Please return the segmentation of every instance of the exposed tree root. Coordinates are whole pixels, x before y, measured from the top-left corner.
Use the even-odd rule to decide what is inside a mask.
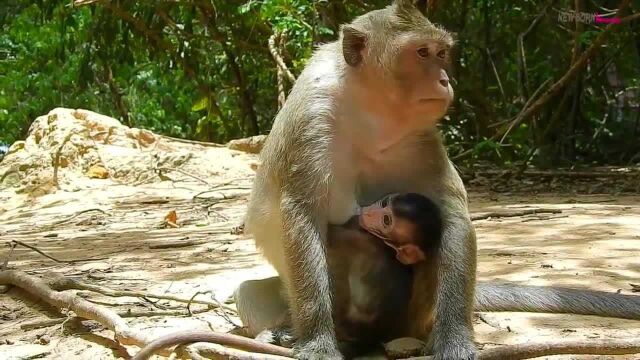
[[[89,302],[74,294],[65,292],[53,291],[44,281],[20,271],[6,270],[0,272],[0,284],[10,284],[18,287],[50,305],[59,309],[67,309],[72,311],[80,317],[88,319],[95,320],[115,333],[115,339],[125,345],[142,345],[150,342],[151,340],[142,334],[132,331],[127,324],[118,314],[111,310]]]
[[[148,345],[153,346],[153,353],[164,356],[170,356],[172,351],[158,345],[166,336],[154,341],[143,333],[135,331],[129,327],[125,320],[112,310],[90,302],[72,293],[54,290],[40,279],[20,271],[5,270],[0,272],[0,285],[12,285],[20,288],[42,301],[60,310],[67,309],[74,312],[79,317],[96,321],[110,330],[114,332],[114,337],[121,345],[134,345],[144,349]],[[233,349],[225,348],[219,345],[209,344],[194,344],[185,347],[183,356],[196,359],[208,356],[225,359],[253,360],[262,359],[282,359],[282,357],[264,354],[256,354]],[[263,350],[266,345],[254,340],[230,334],[218,334],[211,332],[202,332],[210,335],[207,339],[231,345],[239,345],[248,350]],[[58,275],[51,283],[64,284],[68,279]],[[180,341],[172,344],[180,344],[185,341]],[[183,339],[182,335],[178,335],[178,339]],[[287,352],[291,350],[280,348]],[[270,348],[272,352],[277,350]]]
[[[146,346],[131,359],[134,360],[145,360],[161,349],[186,343],[201,342],[210,342],[218,344],[231,346],[260,353],[259,358],[266,359],[265,354],[275,355],[278,357],[269,357],[274,359],[291,358],[294,352],[290,349],[265,343],[261,343],[249,338],[245,338],[237,335],[200,330],[188,330],[186,331],[177,331],[173,333],[165,335],[155,340]]]
[[[208,356],[225,359],[254,360],[263,359],[272,360],[292,358],[293,354],[291,349],[258,342],[252,339],[230,334],[198,330],[180,331],[166,335],[154,340],[142,333],[134,331],[119,314],[109,309],[92,303],[74,294],[55,290],[61,290],[79,287],[77,282],[58,275],[49,275],[51,287],[46,282],[20,271],[4,270],[0,272],[0,285],[11,285],[19,287],[44,302],[61,310],[66,309],[74,312],[79,317],[96,321],[115,333],[114,337],[120,344],[137,346],[143,349],[132,359],[137,360],[146,359],[154,354],[169,356],[175,351],[166,348],[179,345],[177,349],[183,357],[198,359]],[[479,351],[478,360],[515,360],[562,354],[623,355],[640,353],[640,340],[633,341],[615,340],[586,340],[584,341],[569,341],[553,343],[532,343],[506,346]],[[431,360],[431,356],[409,358],[413,360]],[[231,348],[226,348],[222,345],[231,346],[253,352],[248,352]],[[84,289],[90,289],[93,285],[80,287]],[[201,342],[210,342],[215,344],[206,344]]]
[[[544,356],[559,355],[623,355],[640,353],[640,340],[633,341],[617,340],[585,340],[583,341],[566,341],[554,343],[532,343],[513,345],[507,345],[497,348],[483,350],[478,353],[477,360],[517,360],[535,358]],[[433,356],[422,356],[409,358],[404,360],[431,360]]]
[[[548,213],[560,213],[563,211],[559,209],[534,208],[532,209],[528,209],[509,211],[491,212],[474,215],[470,216],[472,221],[482,220],[490,218],[500,218],[515,217],[535,214]]]

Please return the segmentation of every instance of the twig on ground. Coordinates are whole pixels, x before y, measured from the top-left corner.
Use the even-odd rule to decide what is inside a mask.
[[[192,316],[192,313],[190,308],[193,301],[198,295],[206,294],[210,294],[212,292],[210,291],[199,291],[195,293],[194,293],[187,303],[186,307],[188,315],[188,316]]]
[[[71,216],[67,218],[53,223],[49,225],[50,227],[59,225],[63,223],[68,222],[81,215],[85,213],[96,211],[106,215],[108,213],[107,212],[101,209],[97,208],[92,208],[90,209],[86,209],[76,213]]]
[[[11,242],[7,244],[10,248],[9,252],[6,257],[2,264],[1,266],[0,264],[0,270],[5,270],[8,266],[10,260],[13,254],[15,248],[17,244],[15,242]]]
[[[614,172],[592,171],[579,171],[557,170],[525,170],[516,174],[520,175],[542,177],[560,177],[583,178],[595,178],[618,177],[624,178],[625,177],[640,177],[640,171],[618,171]],[[476,172],[476,175],[484,176],[507,175],[515,174],[517,173],[501,170],[488,170],[486,171],[482,171]]]
[[[498,323],[500,322],[487,318],[484,314],[476,312],[475,315],[480,321],[496,329],[501,330],[505,330],[509,332],[513,332],[509,326],[505,327],[503,327]]]
[[[207,242],[208,241],[203,241],[189,240],[185,241],[183,240],[179,240],[177,241],[172,241],[164,242],[156,244],[151,244],[149,245],[149,249],[160,249],[179,248],[186,247],[203,244]]]
[[[209,182],[203,179],[184,170],[177,168],[172,168],[160,167],[155,169],[155,170],[161,172],[159,173],[165,172],[169,172],[174,171],[197,180],[209,186],[210,184]]]
[[[183,310],[171,310],[149,311],[121,311],[116,313],[123,318],[151,317],[160,316],[188,316],[187,312]],[[67,320],[67,318],[56,318],[52,319],[48,319],[29,322],[20,325],[20,329],[25,331],[49,327],[57,325]],[[198,314],[210,311],[212,309],[206,308],[201,309],[196,309],[192,310],[192,314]]]
[[[472,221],[482,220],[490,218],[501,218],[516,217],[535,214],[546,213],[560,213],[563,211],[559,209],[534,208],[532,209],[528,209],[508,211],[490,212],[473,215],[471,217]]]
[[[235,327],[240,327],[240,325],[236,324],[230,317],[226,311],[229,307],[224,305],[216,299],[215,294],[210,290],[206,291],[198,291],[192,296],[187,304],[187,311],[190,317],[192,313],[190,309],[191,304],[196,296],[208,294],[211,298],[217,305],[217,309],[218,308],[222,314],[221,315],[229,324]],[[237,311],[233,310],[233,314]]]
[[[166,343],[167,336],[154,341],[144,334],[137,332],[130,328],[124,319],[115,312],[107,308],[91,303],[72,293],[56,291],[40,279],[20,271],[5,270],[0,272],[0,285],[11,285],[21,288],[33,296],[60,310],[65,309],[72,311],[79,317],[96,321],[110,330],[114,332],[114,337],[121,345],[134,345],[146,349],[153,349],[149,355],[155,353],[164,356],[170,356],[172,352],[163,348],[171,345]],[[246,349],[255,350],[264,350],[270,353],[277,352],[291,352],[291,350],[268,344],[261,343],[254,340],[229,334],[218,334],[208,331],[201,331],[200,334],[208,334],[202,337],[205,341],[212,340],[213,342],[239,346]],[[263,354],[255,354],[232,349],[223,348],[209,344],[194,344],[187,347],[193,349],[186,352],[195,355],[191,358],[201,358],[203,353],[212,354],[226,358],[232,357],[241,360],[266,359],[280,359],[282,358]],[[172,345],[189,342],[200,341],[190,336],[191,341],[181,341],[184,337],[181,334],[190,332],[182,332],[178,334],[171,334],[174,342],[176,338],[180,340]],[[57,283],[65,283],[64,279],[58,279]]]
[[[550,343],[546,342],[510,345],[479,351],[477,360],[515,360],[535,358],[545,356],[568,354],[569,355],[623,355],[640,353],[640,341],[615,340],[611,339],[607,340],[597,340],[567,341]],[[423,356],[408,358],[403,360],[432,360],[433,356]]]
[[[89,284],[76,280],[64,277],[56,273],[52,273],[47,275],[50,284],[54,289],[59,290],[75,289],[76,290],[86,290],[98,293],[106,296],[117,297],[126,297],[151,298],[174,301],[188,304],[190,303],[207,305],[213,309],[218,308],[221,306],[227,310],[236,313],[234,308],[211,301],[203,300],[192,300],[170,295],[145,293],[144,292],[124,290],[123,291],[111,289],[111,288]]]
[[[206,194],[212,192],[226,190],[246,190],[252,188],[249,186],[245,186],[247,187],[238,186],[229,188],[221,189],[224,187],[232,184],[237,181],[242,179],[237,178],[239,179],[235,179],[222,183],[213,185],[208,189],[200,192],[195,195],[194,195],[192,199],[194,200],[200,197],[201,195]]]
[[[80,259],[66,260],[61,260],[47,254],[36,247],[22,242],[17,240],[13,240],[9,243],[11,243],[22,246],[34,251],[47,258],[57,263],[65,263],[69,264],[76,263],[85,262],[108,259],[110,257],[97,257]]]
[[[208,193],[216,192],[220,192],[224,190],[232,190],[230,189],[225,189],[221,190],[207,190],[194,195],[193,200],[205,200],[222,201],[235,199],[243,196],[247,196],[244,194],[233,194],[227,195],[220,193],[222,196],[222,198],[206,197],[199,197],[202,195]],[[232,189],[247,190],[244,188],[234,188]]]
[[[520,221],[522,222],[543,221],[550,220],[554,219],[565,218],[569,217],[569,215],[561,215],[557,216],[541,216],[529,218],[526,218]]]

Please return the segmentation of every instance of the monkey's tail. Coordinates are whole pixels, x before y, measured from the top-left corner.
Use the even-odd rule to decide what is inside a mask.
[[[640,296],[611,293],[600,291],[582,290],[557,287],[532,286],[503,283],[478,282],[476,290],[475,301],[475,311],[508,311],[577,314],[640,320]]]

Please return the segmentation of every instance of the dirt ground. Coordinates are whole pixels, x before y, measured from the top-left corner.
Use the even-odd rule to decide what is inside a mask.
[[[57,263],[23,247],[17,247],[10,257],[9,267],[44,276],[52,271],[103,287],[191,297],[199,292],[209,291],[223,303],[243,280],[273,276],[274,272],[258,254],[251,239],[244,235],[234,235],[234,227],[240,224],[252,180],[256,156],[224,148],[185,144],[172,144],[212,160],[204,179],[193,171],[171,172],[154,182],[132,184],[103,179],[84,179],[79,185],[35,197],[28,194],[18,194],[11,188],[0,190],[0,238],[4,242],[15,240],[29,244],[60,260],[88,260],[74,263]],[[478,237],[478,280],[502,280],[534,285],[557,285],[632,294],[632,284],[640,284],[640,195],[566,195],[562,194],[524,195],[485,193],[469,188],[472,214],[509,209],[544,208],[560,209],[561,213],[532,215],[474,221]],[[113,334],[94,322],[61,321],[45,326],[37,323],[62,316],[59,312],[38,303],[17,288],[0,295],[0,359],[112,359],[124,357],[126,349],[113,341]],[[583,316],[512,313],[483,313],[474,326],[479,347],[565,339],[623,339],[640,338],[640,322]],[[158,335],[177,329],[196,328],[229,331],[239,319],[195,305],[191,307],[195,314],[187,316],[184,304],[131,297],[115,298],[81,290],[84,298],[120,311],[153,311],[160,315],[126,318],[132,328]],[[558,356],[551,359],[640,359],[639,354],[627,356]],[[166,227],[164,218],[171,211],[176,211],[178,228]],[[8,247],[4,245],[0,252],[0,263],[9,256]],[[210,299],[210,294],[198,294],[197,299]],[[161,315],[179,309],[184,314]],[[127,348],[132,355],[136,348]]]

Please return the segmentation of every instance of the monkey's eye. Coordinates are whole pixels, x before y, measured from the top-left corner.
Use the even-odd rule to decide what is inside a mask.
[[[383,207],[387,207],[388,203],[388,198],[384,198],[381,202],[381,206]]]
[[[441,59],[445,59],[447,52],[445,49],[441,49],[443,50],[438,51],[437,56],[438,57]]]
[[[427,58],[429,54],[429,52],[428,48],[424,47],[423,48],[419,48],[417,51],[418,55],[422,58]]]
[[[388,215],[384,215],[383,220],[384,225],[386,226],[390,226],[391,224],[391,217]]]

